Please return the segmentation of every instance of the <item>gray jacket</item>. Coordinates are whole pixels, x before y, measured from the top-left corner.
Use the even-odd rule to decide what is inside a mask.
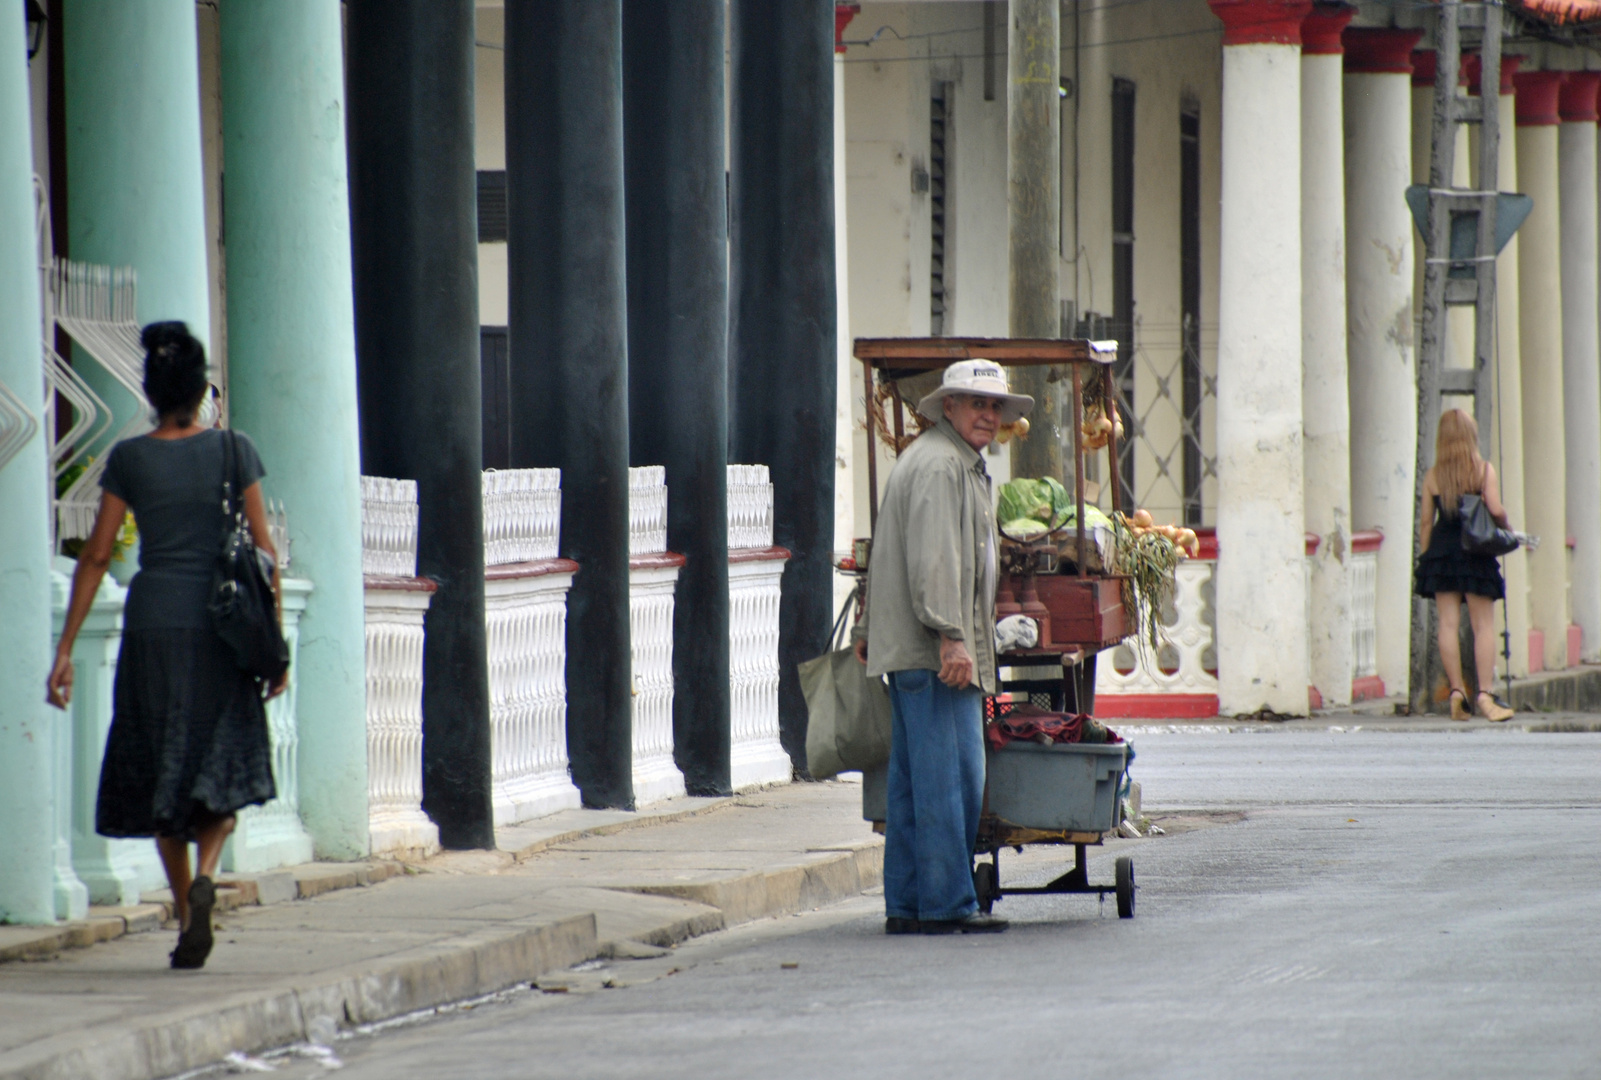
[[[916,439],[901,455],[888,480],[870,555],[867,612],[852,634],[868,641],[868,674],[879,675],[897,670],[940,669],[939,637],[964,640],[975,663],[975,681],[985,693],[997,693],[994,647],[995,535],[990,481],[981,455],[961,438],[946,418]]]

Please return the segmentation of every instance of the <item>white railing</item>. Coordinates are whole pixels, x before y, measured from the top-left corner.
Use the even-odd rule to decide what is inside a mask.
[[[487,470],[482,476],[483,518],[486,567],[557,558],[561,515],[560,469]]]
[[[417,573],[418,499],[416,481],[362,476],[362,506],[363,574],[411,578]]]
[[[779,740],[778,693],[778,637],[781,578],[789,555],[782,549],[768,547],[730,551],[729,581],[731,738],[731,780],[734,791],[792,779],[792,762]]]
[[[366,699],[370,846],[373,854],[433,852],[439,848],[437,828],[422,810],[422,707],[424,618],[432,597],[432,583],[417,578],[410,581],[369,578],[365,591]]]
[[[1352,596],[1351,617],[1353,679],[1353,698],[1383,696],[1383,685],[1378,681],[1376,653],[1377,561],[1382,535],[1375,532],[1353,535],[1349,566]]]
[[[630,556],[664,552],[667,548],[667,521],[668,493],[663,465],[629,468],[629,488]]]
[[[1214,625],[1206,595],[1216,563],[1212,560],[1192,559],[1180,562],[1176,569],[1171,618],[1163,621],[1163,648],[1154,656],[1148,646],[1140,648],[1127,643],[1100,655],[1096,675],[1096,714],[1111,716],[1208,716],[1216,714],[1218,689],[1217,677],[1205,667],[1206,654],[1214,642]],[[1151,701],[1152,695],[1158,695],[1167,700]]]
[[[630,572],[631,661],[632,665],[633,786],[636,803],[645,804],[684,794],[684,780],[674,761],[673,700],[674,595],[682,557],[660,554],[635,557]]]
[[[728,546],[730,550],[767,548],[773,544],[773,488],[770,482],[768,466],[763,465],[728,465],[727,470],[727,486]]]
[[[568,561],[555,559],[493,568],[486,573],[486,626],[492,738],[492,799],[495,825],[509,824],[580,805],[580,795],[570,778],[566,734],[566,598],[578,566]]]
[[[298,670],[293,661],[298,653],[298,624],[314,586],[309,580],[281,576],[283,632],[290,649],[291,662],[290,675],[285,692],[266,704],[276,798],[262,805],[241,810],[224,859],[225,870],[255,872],[312,861],[314,853],[312,839],[304,828],[298,813]]]

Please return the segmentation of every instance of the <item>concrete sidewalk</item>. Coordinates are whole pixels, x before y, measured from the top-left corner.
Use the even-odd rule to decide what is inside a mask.
[[[764,917],[830,904],[881,883],[882,845],[860,818],[860,787],[851,783],[797,784],[728,799],[678,799],[639,814],[575,810],[497,834],[501,851],[447,853],[422,863],[365,875],[366,885],[315,894],[318,882],[363,885],[363,873],[328,864],[289,891],[282,881],[258,890],[310,898],[251,906],[248,902],[220,914],[216,949],[202,972],[173,972],[166,965],[176,935],[170,928],[0,965],[0,1080],[154,1080],[246,1052],[322,1037],[339,1027],[377,1021],[526,983],[594,957],[643,958],[690,937]]]

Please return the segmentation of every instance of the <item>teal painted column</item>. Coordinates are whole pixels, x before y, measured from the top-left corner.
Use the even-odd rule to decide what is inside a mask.
[[[229,0],[221,9],[221,28],[231,421],[256,440],[269,472],[264,487],[288,507],[294,574],[315,583],[300,620],[297,673],[300,812],[321,857],[354,858],[369,852],[360,470],[339,0]]]
[[[138,316],[140,323],[181,318],[210,350],[210,317],[201,138],[197,29],[194,0],[63,0],[63,24],[68,205],[68,256],[77,261],[134,267],[138,275]],[[135,414],[136,400],[85,357],[76,365],[116,414],[115,433]]]
[[[51,659],[50,568],[46,453],[41,428],[0,471],[0,692],[0,923],[48,923],[54,921],[55,800],[67,794],[55,790],[54,740],[68,736],[69,717],[44,703],[44,687]],[[28,94],[23,23],[14,9],[0,23],[0,379],[38,420],[42,405],[42,369]]]

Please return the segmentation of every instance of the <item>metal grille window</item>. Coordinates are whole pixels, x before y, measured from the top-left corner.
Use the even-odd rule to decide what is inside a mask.
[[[508,231],[506,174],[504,170],[478,170],[477,175],[477,193],[478,239],[480,243],[493,242],[506,242]]]
[[[1112,369],[1129,414],[1130,427],[1135,427],[1137,403],[1134,396],[1135,314],[1134,287],[1134,216],[1135,194],[1134,163],[1135,113],[1135,83],[1125,79],[1113,79],[1111,139],[1112,201],[1112,334],[1119,343],[1118,359]],[[1136,489],[1134,439],[1130,438],[1120,445],[1119,462],[1122,506],[1136,506],[1134,494]]]
[[[1214,463],[1205,460],[1202,449],[1202,405],[1207,377],[1202,366],[1200,338],[1201,296],[1200,103],[1187,99],[1180,108],[1180,238],[1181,260],[1182,442],[1184,523],[1192,528],[1203,524],[1202,492],[1205,474],[1215,475]]]
[[[929,190],[931,218],[930,288],[931,337],[947,334],[947,308],[946,269],[949,250],[946,206],[949,174],[947,149],[952,88],[949,82],[934,82],[932,89],[930,108]]]

